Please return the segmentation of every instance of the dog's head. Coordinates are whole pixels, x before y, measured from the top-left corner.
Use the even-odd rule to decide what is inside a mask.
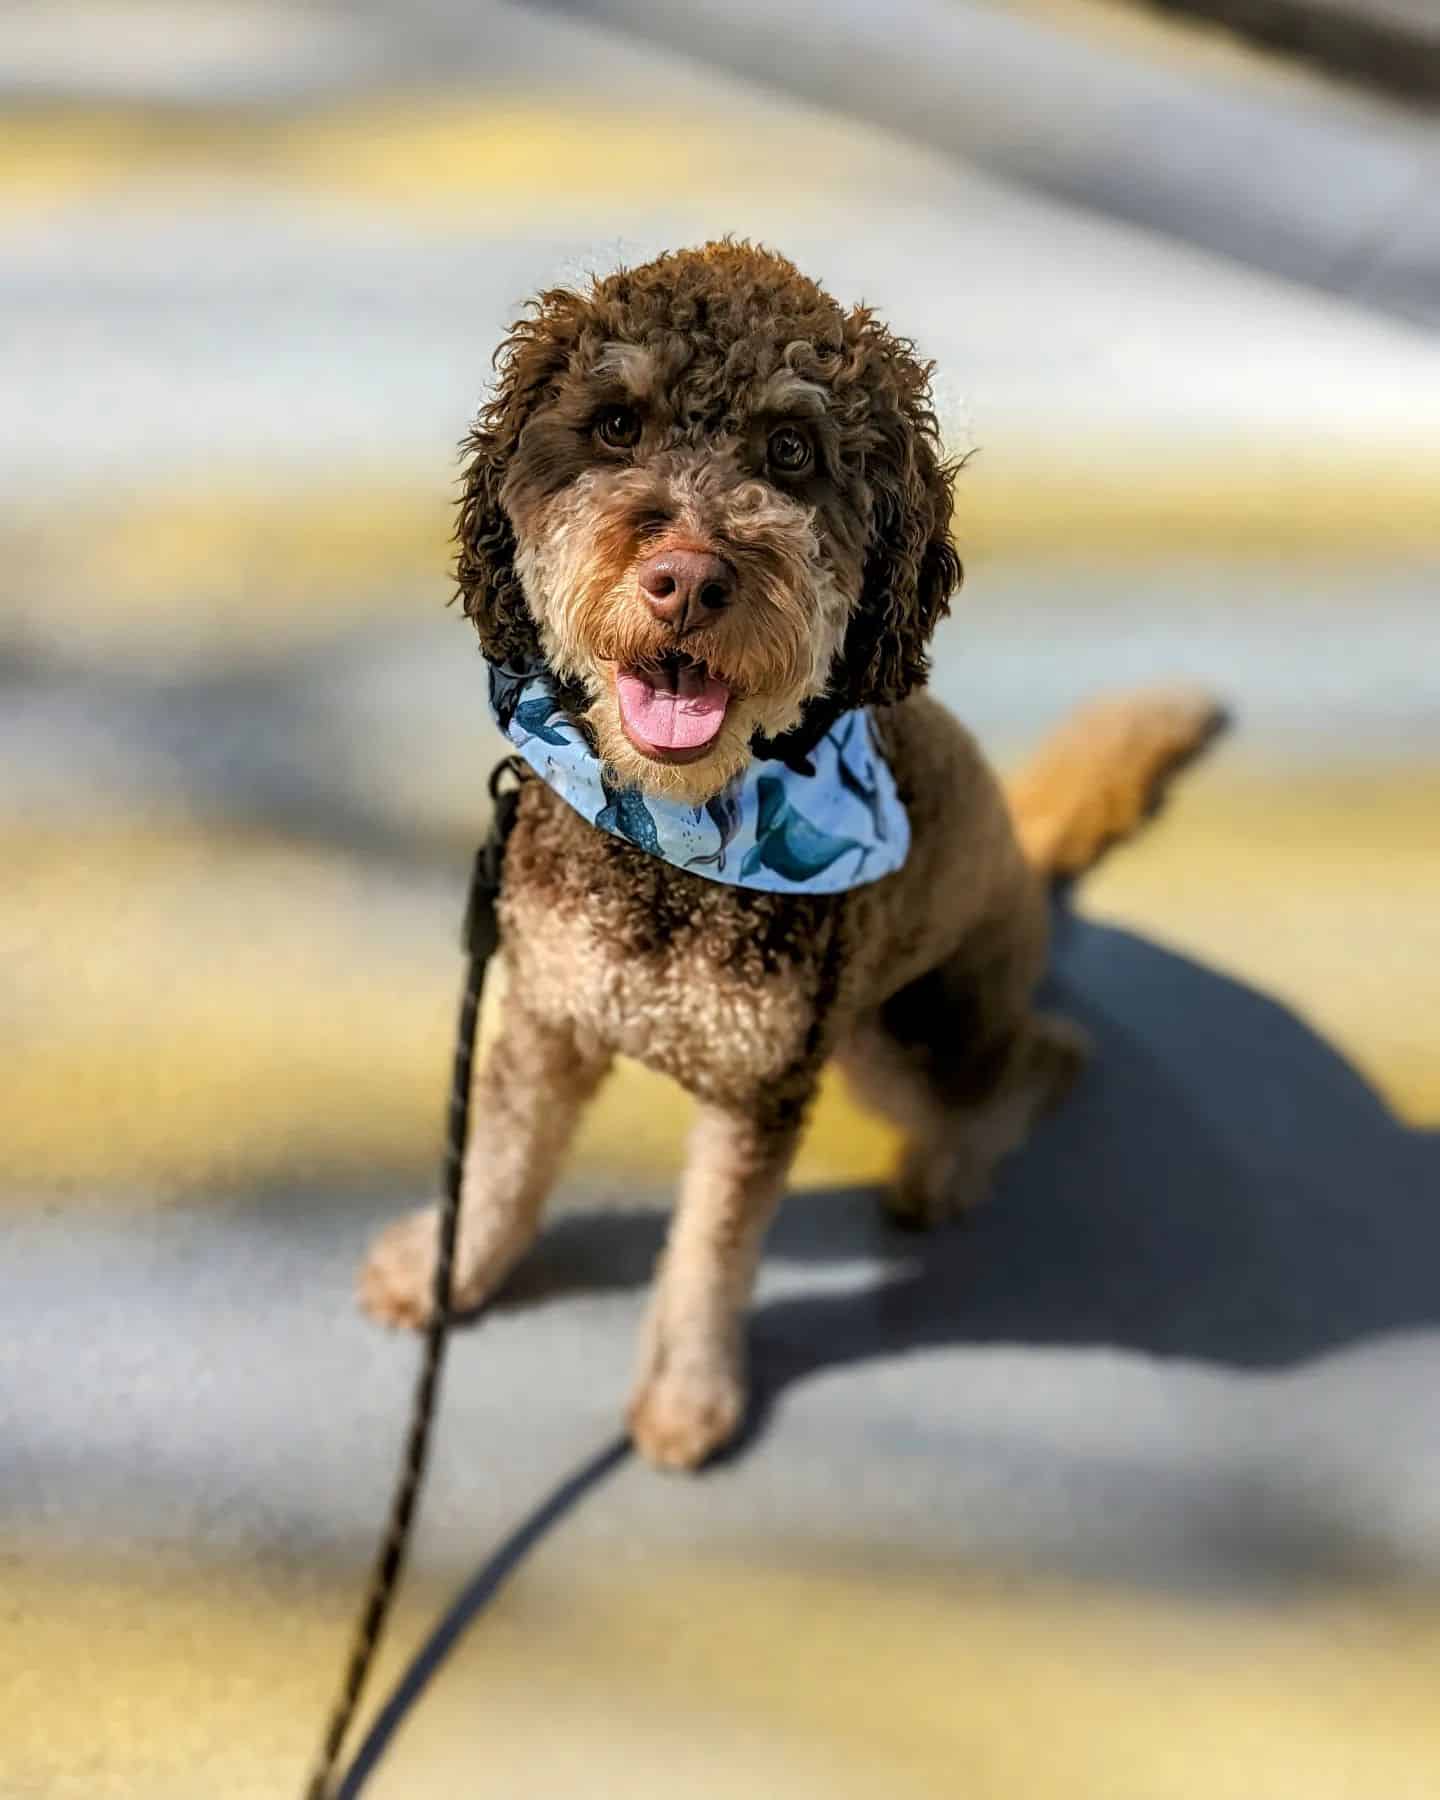
[[[756,740],[782,738],[813,708],[896,702],[926,677],[928,641],[961,574],[949,537],[954,469],[942,460],[926,365],[863,306],[847,312],[785,259],[729,241],[671,255],[596,282],[585,295],[560,289],[540,296],[497,354],[497,386],[469,438],[459,529],[459,593],[492,659],[546,664],[574,697],[601,754],[626,783],[699,803],[745,766]]]

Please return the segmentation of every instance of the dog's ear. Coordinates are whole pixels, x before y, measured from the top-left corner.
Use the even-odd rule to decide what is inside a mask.
[[[908,377],[895,408],[872,423],[877,434],[864,463],[873,507],[860,599],[848,629],[834,684],[851,705],[888,704],[901,700],[929,676],[929,642],[962,578],[962,565],[950,537],[956,465],[946,462],[941,452],[938,425],[929,405],[928,368],[903,358],[902,370]]]
[[[457,596],[477,629],[483,651],[489,659],[519,666],[541,660],[541,647],[515,565],[516,543],[512,523],[502,503],[505,479],[522,431],[536,404],[549,392],[567,364],[577,297],[561,290],[543,295],[535,305],[534,316],[518,322],[495,355],[496,385],[463,443],[463,487],[455,535],[458,548],[456,564]]]

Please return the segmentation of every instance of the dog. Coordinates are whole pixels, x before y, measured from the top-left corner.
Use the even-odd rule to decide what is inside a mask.
[[[554,740],[573,740],[604,777],[608,819],[589,818],[542,777],[522,782],[498,907],[509,987],[498,1034],[474,1080],[476,1136],[466,1169],[453,1292],[458,1310],[481,1306],[529,1248],[575,1122],[619,1053],[670,1076],[694,1097],[698,1113],[667,1245],[654,1284],[627,1423],[635,1445],[657,1467],[693,1470],[735,1436],[745,1412],[744,1318],[759,1259],[823,1066],[835,1058],[860,1098],[899,1125],[905,1147],[887,1203],[901,1221],[928,1226],[978,1201],[999,1161],[1066,1092],[1087,1054],[1080,1032],[1032,1003],[1047,956],[1048,889],[1082,873],[1153,810],[1168,779],[1218,728],[1220,711],[1204,693],[1157,690],[1081,710],[1004,791],[965,728],[925,692],[930,641],[962,576],[950,533],[957,465],[943,454],[926,361],[863,305],[846,310],[782,256],[729,239],[538,297],[496,356],[497,382],[468,439],[458,525],[458,594],[493,667],[544,672]],[[817,745],[862,718],[902,808],[909,846],[899,866],[831,892],[788,891],[782,779],[811,771]],[[617,795],[699,819],[759,771],[763,830],[746,862],[780,862],[771,891],[717,880],[726,845],[687,868],[656,854],[623,819]],[[431,1206],[382,1232],[361,1272],[360,1302],[379,1321],[421,1327],[430,1314],[437,1216]]]

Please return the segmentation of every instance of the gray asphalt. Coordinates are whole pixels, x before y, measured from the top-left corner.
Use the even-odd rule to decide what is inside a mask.
[[[758,1398],[751,1437],[725,1465],[692,1485],[629,1469],[569,1527],[581,1552],[612,1541],[893,1543],[911,1551],[1177,1589],[1282,1590],[1317,1580],[1440,1578],[1440,1289],[1440,1135],[1405,1131],[1333,1051],[1274,1003],[1126,933],[1071,920],[1063,933],[1053,998],[1097,1032],[1101,1055],[1077,1097],[1005,1174],[994,1204],[971,1226],[916,1239],[884,1225],[870,1192],[794,1195],[774,1235],[752,1335]],[[314,1554],[322,1565],[362,1559],[381,1510],[414,1361],[414,1340],[380,1334],[355,1314],[350,1283],[363,1242],[394,1197],[277,1193],[119,1218],[24,1214],[7,1222],[0,1374],[11,1521],[40,1526],[63,1494],[63,1535],[94,1550],[203,1540],[210,1555]],[[664,1195],[586,1191],[582,1175],[505,1304],[458,1340],[423,1538],[426,1567],[456,1575],[618,1426],[641,1304],[664,1224]]]
[[[880,8],[861,0],[826,5],[823,31],[804,0],[703,0],[681,7],[656,7],[651,0],[545,0],[573,17],[603,21],[822,106],[843,110],[1052,198],[1196,244],[1239,261],[1407,318],[1440,324],[1440,119],[1278,64],[1152,54],[1143,42],[1117,42],[1100,11],[1093,33],[1020,7],[935,0],[897,0]]]

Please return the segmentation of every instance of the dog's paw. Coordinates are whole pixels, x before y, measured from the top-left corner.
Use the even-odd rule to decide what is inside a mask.
[[[680,1367],[668,1367],[648,1379],[636,1394],[628,1413],[629,1432],[637,1449],[654,1467],[669,1470],[694,1470],[734,1437],[745,1410],[745,1390],[737,1374],[728,1368],[694,1364]]]
[[[438,1209],[430,1205],[394,1221],[376,1237],[361,1269],[357,1284],[357,1298],[363,1311],[379,1322],[391,1326],[423,1327],[431,1320],[438,1233]]]
[[[1094,1041],[1085,1028],[1063,1016],[1049,1013],[1034,1015],[1029,1043],[1026,1075],[1034,1090],[1033,1117],[1038,1118],[1058,1108],[1069,1095],[1089,1064],[1094,1053]]]
[[[993,1166],[988,1158],[966,1154],[962,1146],[949,1145],[924,1151],[912,1148],[903,1158],[890,1186],[882,1191],[881,1203],[889,1218],[907,1230],[928,1230],[969,1215],[987,1199],[992,1182]]]
[[[385,1325],[421,1328],[434,1317],[434,1285],[439,1233],[439,1209],[432,1204],[396,1220],[376,1237],[357,1279],[357,1298],[363,1311]],[[451,1316],[473,1313],[502,1285],[534,1234],[528,1227],[503,1230],[470,1221],[459,1235],[451,1280]]]

